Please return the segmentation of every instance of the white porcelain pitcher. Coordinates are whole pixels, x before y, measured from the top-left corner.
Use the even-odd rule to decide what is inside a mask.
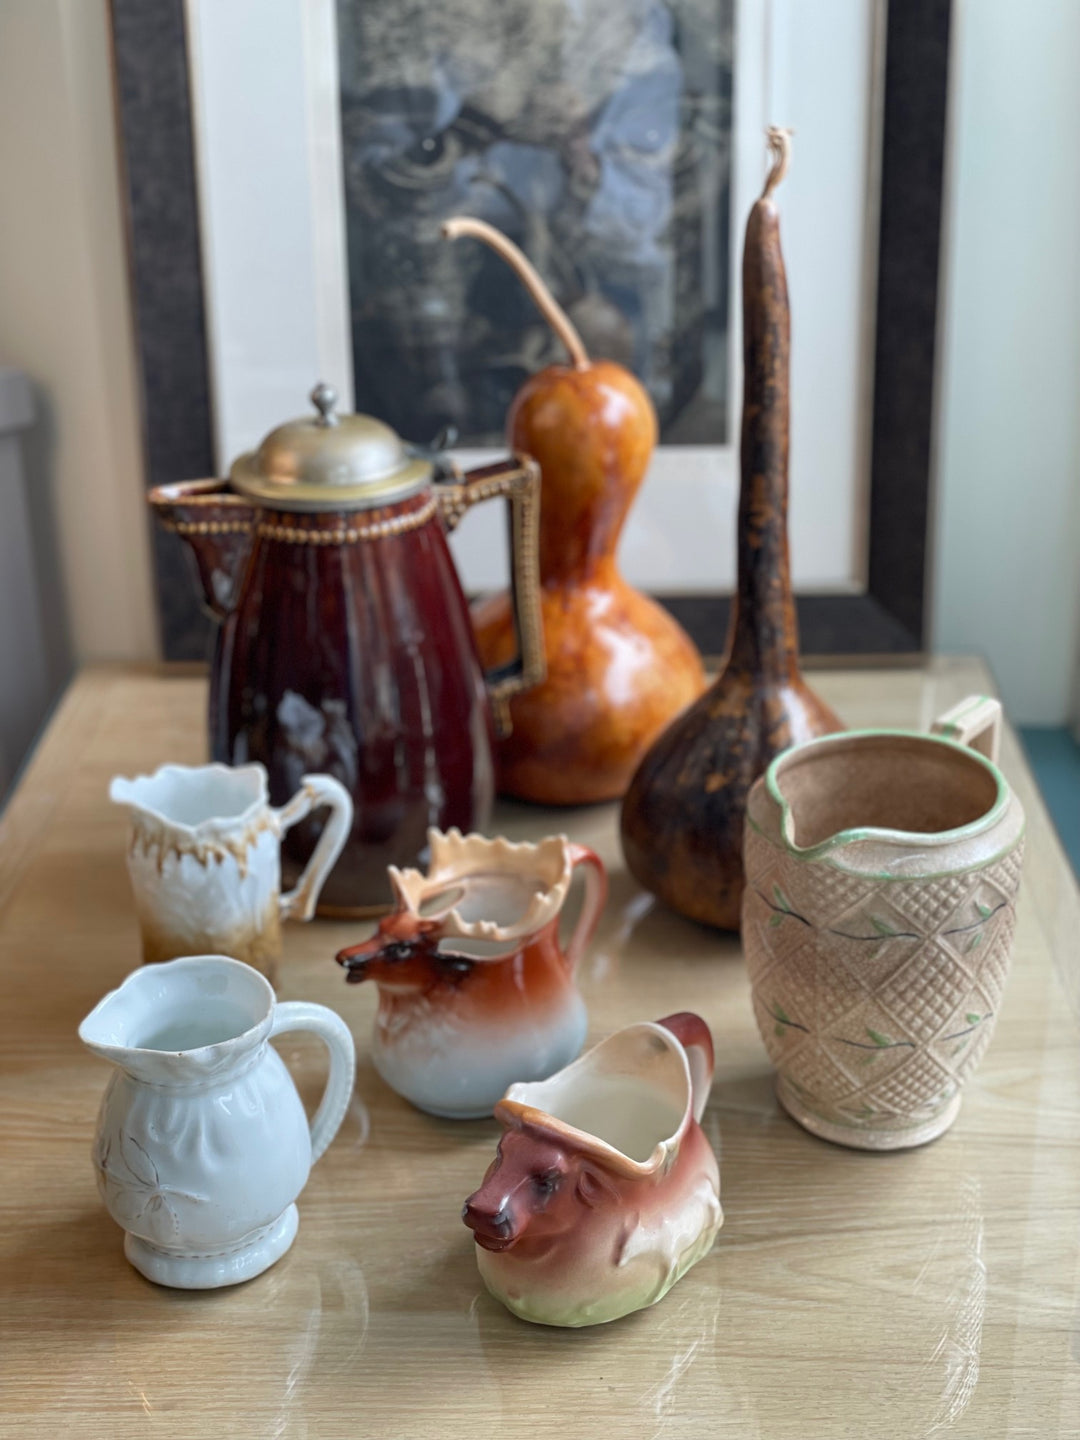
[[[195,767],[164,765],[151,776],[112,779],[109,794],[112,801],[127,806],[131,815],[128,867],[142,934],[144,962],[155,962],[203,952],[222,953],[246,961],[274,981],[281,950],[281,921],[311,919],[321,888],[339,856],[352,825],[353,803],[345,788],[329,775],[305,775],[300,791],[281,809],[270,806],[266,770],[258,763],[236,767],[217,764]],[[282,895],[280,850],[283,834],[311,812],[326,805],[331,813],[296,888]]]
[[[79,1027],[79,1036],[93,1052],[117,1066],[102,1101],[93,1153],[99,1189],[112,1218],[125,1230],[125,1255],[151,1281],[180,1288],[218,1288],[253,1278],[274,1263],[291,1245],[299,1226],[296,1201],[314,1165],[337,1133],[351,1096],[355,1070],[354,1044],[346,1024],[329,1008],[309,1002],[276,1003],[270,983],[249,966],[215,955],[183,958],[138,970],[100,1001]],[[293,1030],[310,1030],[326,1044],[331,1059],[327,1087],[310,1128],[295,1085],[269,1037]]]

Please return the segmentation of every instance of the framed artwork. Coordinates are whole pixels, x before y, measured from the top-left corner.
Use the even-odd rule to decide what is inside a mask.
[[[817,0],[580,0],[228,0],[112,0],[115,59],[129,207],[133,284],[144,385],[148,474],[152,483],[217,473],[280,421],[301,413],[316,379],[333,382],[347,405],[379,416],[415,442],[453,424],[468,463],[499,446],[506,408],[526,374],[560,357],[557,345],[506,268],[481,246],[440,240],[441,220],[462,212],[492,221],[526,249],[578,326],[591,352],[627,363],[651,391],[662,440],[622,541],[625,572],[674,611],[708,655],[722,651],[733,571],[741,372],[739,266],[743,223],[764,176],[764,125],[785,122],[795,129],[795,163],[779,197],[793,317],[791,542],[803,648],[809,656],[918,656],[924,644],[934,366],[950,15],[949,0]],[[172,536],[156,536],[161,629],[167,658],[205,655],[205,630]],[[467,588],[479,592],[501,584],[494,517],[465,524],[453,542]]]

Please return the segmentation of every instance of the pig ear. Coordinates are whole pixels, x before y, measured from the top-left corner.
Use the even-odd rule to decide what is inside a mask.
[[[618,1191],[609,1178],[601,1171],[591,1166],[583,1166],[579,1174],[576,1187],[576,1195],[585,1204],[591,1208],[596,1208],[605,1204],[617,1204],[620,1199]]]

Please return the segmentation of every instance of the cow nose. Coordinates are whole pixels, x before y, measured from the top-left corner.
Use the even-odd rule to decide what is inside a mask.
[[[368,941],[339,951],[335,957],[338,964],[346,970],[346,980],[351,983],[360,983],[367,977],[367,964],[373,953],[372,943]]]
[[[494,1212],[482,1209],[470,1200],[463,1206],[462,1217],[465,1224],[473,1231],[502,1239],[508,1238],[512,1232],[513,1222],[508,1206],[504,1205]]]

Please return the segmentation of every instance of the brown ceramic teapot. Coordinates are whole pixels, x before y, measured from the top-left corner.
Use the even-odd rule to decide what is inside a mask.
[[[280,805],[310,772],[331,773],[350,790],[356,811],[351,835],[322,893],[320,913],[355,916],[384,909],[391,902],[386,866],[414,867],[425,851],[428,828],[484,830],[494,794],[493,723],[505,725],[509,695],[536,682],[544,673],[537,576],[538,471],[524,456],[439,481],[434,457],[406,446],[389,427],[368,416],[335,414],[335,392],[320,384],[311,394],[318,414],[282,425],[232,465],[229,481],[203,480],[158,487],[149,495],[162,523],[185,539],[193,554],[205,603],[219,624],[212,663],[209,717],[211,758],[235,765],[260,760],[268,770],[271,802]],[[519,651],[513,662],[485,675],[479,662],[467,606],[445,537],[469,505],[498,495],[510,500],[513,590]],[[286,883],[299,871],[317,837],[304,823],[292,831],[282,857]]]

